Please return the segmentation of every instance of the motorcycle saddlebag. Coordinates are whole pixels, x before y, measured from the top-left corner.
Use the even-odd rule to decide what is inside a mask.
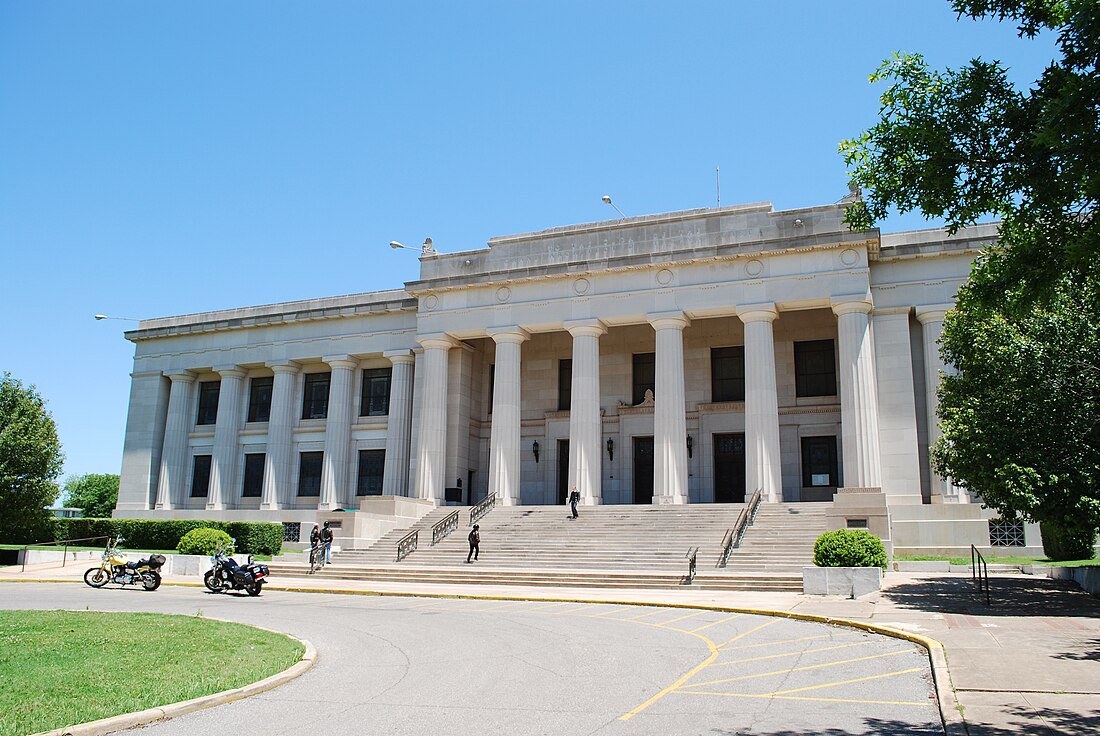
[[[234,582],[243,585],[250,585],[253,581],[253,576],[246,570],[242,569],[232,570],[232,575]]]
[[[149,559],[149,566],[153,569],[159,568],[165,564],[166,560],[166,556],[158,554],[153,554]]]

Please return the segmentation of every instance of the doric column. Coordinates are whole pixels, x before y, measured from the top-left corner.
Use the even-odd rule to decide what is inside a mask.
[[[667,312],[647,315],[647,319],[656,331],[654,410],[654,489],[653,504],[683,504],[688,502],[684,373],[683,352],[683,330],[689,323],[683,312]]]
[[[947,372],[947,367],[942,359],[939,345],[946,313],[953,305],[920,306],[916,308],[916,317],[922,326],[928,444],[929,456],[934,445],[942,434],[938,416],[938,388],[943,375]],[[933,503],[951,503],[968,502],[968,496],[960,493],[949,480],[940,476],[930,466],[929,471],[931,499]]]
[[[319,504],[318,508],[324,510],[339,508],[348,503],[349,489],[348,479],[352,407],[351,392],[353,373],[359,362],[344,355],[327,357],[321,359],[331,367],[330,388],[328,406]]]
[[[606,333],[606,328],[598,319],[568,321],[564,325],[573,338],[571,376],[568,475],[567,491],[576,485],[583,505],[597,505],[602,503],[601,453],[602,435],[600,408],[600,337]]]
[[[407,496],[410,459],[410,440],[411,434],[414,357],[411,350],[399,350],[382,353],[392,363],[389,408],[387,422],[387,436],[382,495]]]
[[[267,364],[274,372],[273,389],[266,447],[264,474],[260,509],[273,510],[292,503],[289,493],[292,486],[293,454],[292,434],[294,423],[294,388],[299,366],[292,362]]]
[[[182,504],[185,497],[187,446],[187,439],[190,429],[195,425],[195,419],[192,413],[194,409],[192,400],[195,375],[186,371],[165,374],[171,381],[166,427],[164,435],[155,507],[159,510],[172,509]]]
[[[879,445],[877,390],[874,361],[874,350],[869,318],[872,306],[869,301],[856,299],[851,301],[834,301],[832,308],[838,319],[838,359],[840,375],[843,468],[842,475],[844,485],[850,487],[881,487],[881,463]]]
[[[490,441],[489,492],[495,491],[503,505],[517,505],[520,501],[520,460],[521,344],[529,338],[529,333],[517,326],[490,328],[488,332],[496,344],[496,354],[492,420]]]
[[[449,350],[457,344],[451,337],[443,333],[419,337],[418,341],[424,348],[424,374],[418,433],[416,490],[415,497],[434,501],[438,506],[444,502],[446,449],[446,431],[448,362]]]
[[[246,372],[237,366],[226,366],[213,369],[221,376],[219,392],[209,490],[206,507],[209,511],[225,508],[228,500],[239,498],[240,492],[236,486],[239,439],[241,424],[241,389]]]
[[[910,330],[910,307],[875,308],[872,319],[878,399],[882,489],[891,502],[921,503],[921,487],[918,446],[917,418]]]
[[[782,501],[782,485],[773,325],[778,313],[773,302],[738,308],[738,315],[744,324],[745,354],[746,367],[745,374],[746,489],[748,495],[760,488],[763,500],[773,502]]]

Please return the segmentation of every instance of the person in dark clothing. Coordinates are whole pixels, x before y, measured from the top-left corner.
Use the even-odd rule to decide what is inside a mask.
[[[471,557],[476,561],[478,557],[480,540],[479,525],[475,524],[468,536],[468,538],[470,549],[466,562],[467,564],[471,563]]]
[[[577,507],[580,500],[580,495],[575,485],[574,484],[569,496],[569,502],[572,516],[570,517],[574,519],[578,518],[578,512]]]
[[[324,549],[323,551],[326,565],[327,564],[331,563],[331,552],[333,539],[334,537],[328,521],[325,521],[320,536]]]

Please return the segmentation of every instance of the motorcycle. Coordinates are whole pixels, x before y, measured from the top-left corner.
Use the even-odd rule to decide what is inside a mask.
[[[212,592],[220,593],[229,590],[246,590],[250,596],[258,596],[269,573],[268,566],[253,562],[252,554],[248,556],[246,564],[240,566],[229,554],[229,547],[218,547],[211,558],[213,568],[204,574],[204,584]]]
[[[167,560],[163,555],[154,554],[147,558],[131,561],[118,550],[124,540],[120,535],[113,539],[109,538],[99,566],[88,569],[84,575],[84,582],[94,588],[101,588],[110,583],[116,583],[121,585],[140,584],[146,591],[154,591],[161,585],[162,579],[159,570]]]

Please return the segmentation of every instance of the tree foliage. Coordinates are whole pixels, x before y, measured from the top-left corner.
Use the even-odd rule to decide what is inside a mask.
[[[117,503],[119,488],[120,476],[116,474],[87,474],[78,476],[71,476],[64,482],[65,505],[82,509],[84,517],[101,518],[110,517]]]
[[[55,480],[61,472],[63,457],[54,422],[41,397],[33,386],[26,386],[6,372],[0,378],[0,541],[17,542],[32,542],[49,536],[50,513],[44,509],[57,499],[58,490]]]

